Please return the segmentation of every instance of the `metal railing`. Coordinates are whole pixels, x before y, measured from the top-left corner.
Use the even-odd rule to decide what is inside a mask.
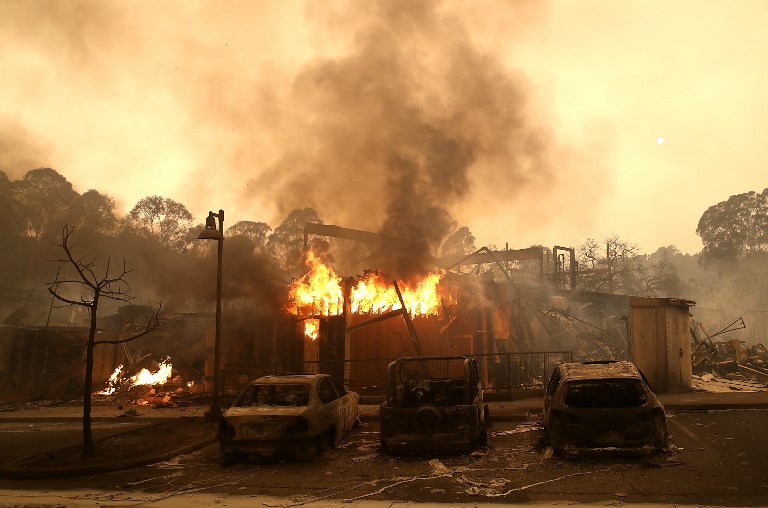
[[[236,364],[226,364],[223,369],[223,393],[233,395],[240,391],[251,380],[259,376],[283,374],[308,374],[327,373],[332,375],[349,389],[362,395],[381,396],[386,395],[386,366],[396,358],[377,359],[263,363],[254,365]],[[553,370],[559,363],[572,361],[572,352],[568,351],[551,352],[499,353],[492,354],[474,355],[477,359],[483,389],[488,392],[501,394],[530,389],[542,388]]]

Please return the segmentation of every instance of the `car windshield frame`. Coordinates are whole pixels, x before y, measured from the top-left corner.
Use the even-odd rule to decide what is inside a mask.
[[[567,407],[575,409],[618,409],[644,406],[651,400],[641,380],[636,378],[604,378],[600,379],[580,379],[568,381],[564,385],[563,403]]]
[[[307,383],[285,383],[263,382],[261,383],[253,383],[245,389],[233,404],[234,407],[308,407],[311,396],[311,385]]]

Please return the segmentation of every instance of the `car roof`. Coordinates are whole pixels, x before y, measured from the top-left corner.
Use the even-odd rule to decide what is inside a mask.
[[[252,384],[310,384],[315,380],[324,377],[328,377],[328,374],[312,374],[302,375],[297,374],[293,375],[268,375],[257,378],[251,381]]]
[[[563,381],[572,380],[599,379],[612,379],[621,378],[642,380],[642,376],[635,364],[629,361],[612,361],[608,362],[563,363],[559,366]]]

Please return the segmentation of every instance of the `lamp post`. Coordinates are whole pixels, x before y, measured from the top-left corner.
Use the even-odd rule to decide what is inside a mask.
[[[210,210],[206,220],[205,229],[198,234],[198,239],[209,240],[215,240],[218,242],[217,257],[217,278],[216,301],[215,328],[214,356],[213,379],[213,397],[209,411],[205,415],[207,419],[212,420],[217,419],[221,414],[221,409],[219,399],[220,386],[219,381],[220,347],[221,317],[222,283],[223,231],[224,212],[221,208],[217,214]],[[216,222],[218,217],[218,229]]]

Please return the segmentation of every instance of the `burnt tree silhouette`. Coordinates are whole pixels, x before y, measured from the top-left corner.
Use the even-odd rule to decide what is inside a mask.
[[[161,303],[149,318],[145,327],[141,332],[124,339],[95,341],[97,314],[100,299],[105,298],[110,300],[128,302],[132,300],[131,288],[125,277],[131,271],[126,268],[125,259],[121,269],[115,271],[115,275],[111,274],[112,269],[109,257],[102,275],[97,273],[97,268],[94,258],[86,256],[76,256],[72,250],[78,245],[71,243],[74,227],[63,226],[60,246],[66,255],[64,259],[57,260],[59,264],[55,280],[48,285],[49,292],[58,300],[68,305],[74,305],[87,308],[90,315],[90,323],[86,353],[86,360],[83,393],[83,457],[94,456],[94,450],[91,423],[91,400],[94,356],[93,354],[94,346],[98,344],[117,344],[131,341],[147,334],[159,326],[158,315],[161,309]],[[80,297],[66,297],[61,292],[69,288],[73,294],[78,293]]]

